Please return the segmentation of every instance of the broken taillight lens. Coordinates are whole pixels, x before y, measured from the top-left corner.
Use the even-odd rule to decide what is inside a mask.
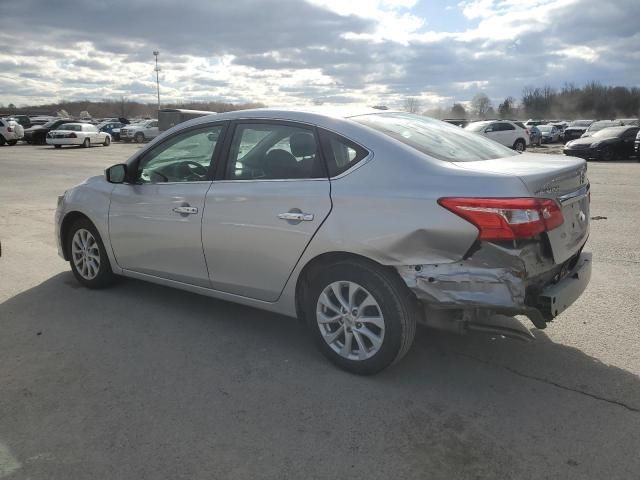
[[[527,198],[442,198],[437,201],[440,205],[475,225],[479,231],[478,240],[514,240],[532,238],[539,234],[556,228],[562,224],[564,220],[559,206],[556,201],[549,199]]]

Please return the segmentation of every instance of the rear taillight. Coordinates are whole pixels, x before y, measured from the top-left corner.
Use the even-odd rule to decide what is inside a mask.
[[[77,135],[74,133],[70,133],[65,135],[65,138],[77,138]]]
[[[7,132],[13,132],[13,131],[12,127],[7,127]]]
[[[478,240],[514,240],[532,238],[539,234],[556,228],[562,224],[564,220],[559,206],[554,200],[533,198],[457,198],[442,198],[437,201],[440,205],[475,225],[479,231]]]

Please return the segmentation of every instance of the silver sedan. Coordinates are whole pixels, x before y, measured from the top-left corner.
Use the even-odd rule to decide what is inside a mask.
[[[475,329],[517,336],[517,329],[496,322],[500,315],[526,315],[540,329],[578,298],[590,279],[590,255],[582,251],[589,233],[589,184],[583,159],[516,152],[481,136],[427,117],[380,110],[281,110],[257,109],[199,118],[179,125],[166,132],[122,163],[59,196],[56,214],[56,235],[60,255],[68,261],[78,282],[92,289],[110,286],[118,276],[133,277],[300,318],[323,353],[342,369],[361,374],[374,374],[402,358],[411,347],[417,322],[459,332]]]

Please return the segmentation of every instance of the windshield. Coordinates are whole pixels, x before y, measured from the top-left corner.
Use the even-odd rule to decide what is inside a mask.
[[[569,126],[574,127],[587,127],[593,122],[586,120],[578,120],[570,123]]]
[[[417,115],[401,113],[380,113],[351,117],[352,120],[378,131],[423,153],[438,159],[451,162],[484,160],[509,157],[516,155],[513,151],[499,144],[480,135],[435,119]]]
[[[487,122],[475,122],[466,126],[465,129],[474,132],[478,132],[482,130],[484,128],[490,124]]]
[[[604,121],[602,122],[596,122],[592,124],[591,125],[588,129],[589,132],[595,132],[603,129],[608,127],[619,126],[619,124],[615,122],[609,121]]]
[[[610,127],[601,129],[592,135],[593,138],[608,138],[620,136],[624,132],[628,129],[625,127]]]

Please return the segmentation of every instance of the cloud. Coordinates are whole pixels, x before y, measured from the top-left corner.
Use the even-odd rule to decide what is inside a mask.
[[[440,6],[441,18],[458,17],[466,21],[434,31],[419,0],[278,0],[236,0],[227,3],[193,0],[187,4],[166,0],[62,0],[54,2],[24,0],[3,4],[0,22],[0,103],[29,103],[59,99],[114,98],[123,95],[141,101],[155,101],[155,77],[152,50],[159,50],[162,101],[188,100],[259,101],[273,105],[298,104],[318,99],[328,103],[386,104],[399,107],[407,96],[419,97],[425,107],[467,101],[482,90],[497,102],[508,95],[518,96],[524,84],[561,86],[565,81],[580,84],[591,80],[640,87],[640,33],[637,27],[640,10],[639,0],[467,0]]]

